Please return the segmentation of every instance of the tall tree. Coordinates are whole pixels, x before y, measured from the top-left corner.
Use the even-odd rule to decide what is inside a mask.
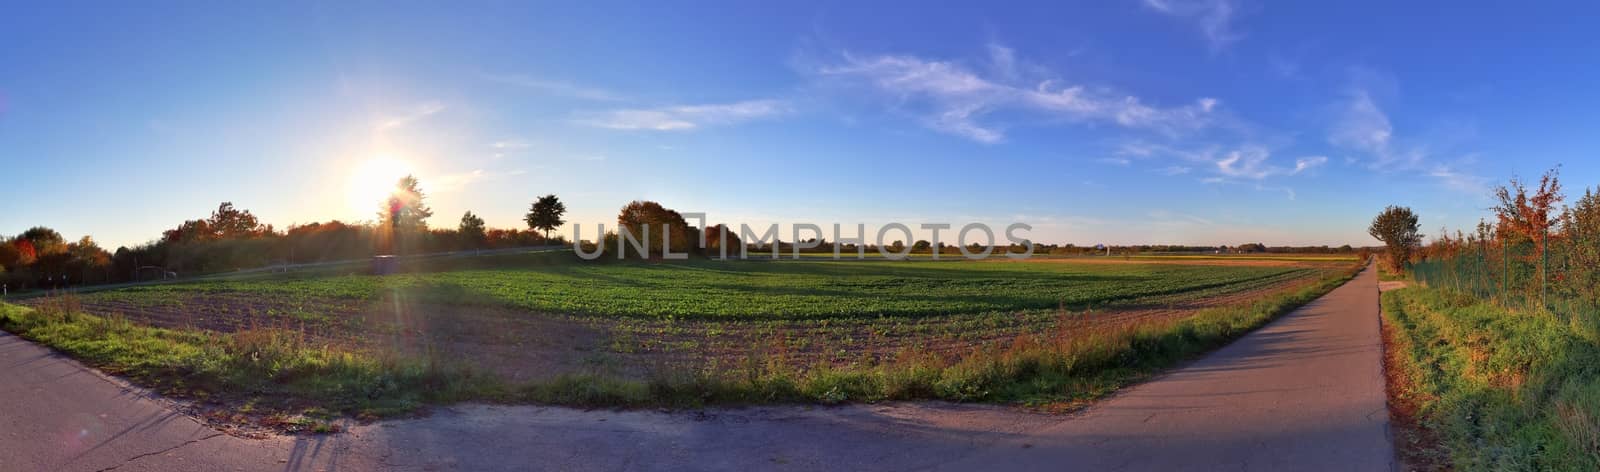
[[[538,198],[531,206],[529,213],[525,216],[525,220],[531,229],[542,230],[547,241],[549,240],[549,233],[566,223],[562,218],[567,210],[564,205],[555,194],[550,194]]]
[[[1535,250],[1533,257],[1537,258],[1544,253],[1549,234],[1558,221],[1557,206],[1564,199],[1558,177],[1559,167],[1546,172],[1531,195],[1526,185],[1518,179],[1513,178],[1508,186],[1499,186],[1495,192],[1498,203],[1494,209],[1498,220],[1497,227],[1500,231],[1502,237],[1512,241],[1524,241],[1533,243]]]
[[[660,255],[666,250],[678,253],[685,253],[698,244],[699,235],[694,229],[689,227],[681,214],[652,201],[634,201],[622,208],[618,217],[619,231],[624,229],[642,241],[648,240],[650,254],[643,254],[639,256]]]
[[[478,248],[484,245],[486,238],[486,225],[484,220],[467,210],[461,219],[458,228],[458,235],[466,246],[470,248]]]
[[[216,236],[216,232],[212,229],[209,220],[187,220],[178,227],[163,232],[163,240],[167,242],[172,243],[195,241],[205,241],[214,240]]]
[[[48,227],[38,226],[29,229],[17,236],[17,240],[27,240],[38,258],[67,251],[67,242],[60,233]]]
[[[13,238],[8,240],[0,241],[0,267],[8,268],[15,270],[20,268],[25,265],[21,251],[18,247],[18,242]]]
[[[16,264],[11,266],[12,268],[29,266],[35,263],[38,257],[38,253],[30,240],[22,238],[14,238],[11,244],[15,247],[17,254]]]
[[[216,239],[249,238],[258,236],[268,231],[250,211],[238,209],[230,202],[222,202],[207,221],[209,228],[215,235]]]
[[[1403,269],[1410,259],[1411,253],[1420,243],[1423,236],[1419,231],[1420,227],[1418,217],[1409,207],[1389,206],[1374,219],[1369,227],[1370,235],[1386,244],[1391,268],[1397,272]]]
[[[723,255],[723,247],[727,247],[727,254],[736,257],[742,244],[738,235],[730,228],[722,224],[705,227],[705,232],[702,236],[703,241],[700,245],[706,249],[706,255]]]
[[[67,264],[67,273],[72,274],[78,283],[107,282],[111,276],[104,271],[111,265],[111,254],[102,249],[90,236],[83,236],[79,241],[68,245],[69,260]]]
[[[425,195],[420,188],[420,181],[411,175],[407,175],[397,181],[395,189],[386,200],[378,215],[380,226],[390,230],[407,232],[422,231],[427,229],[426,219],[432,216],[432,211],[425,203]]]

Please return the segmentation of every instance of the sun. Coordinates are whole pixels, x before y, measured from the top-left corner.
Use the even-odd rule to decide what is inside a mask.
[[[412,168],[406,162],[385,156],[379,156],[360,163],[351,169],[347,186],[347,196],[349,208],[364,216],[378,211],[383,201],[389,197],[399,179],[412,173]]]

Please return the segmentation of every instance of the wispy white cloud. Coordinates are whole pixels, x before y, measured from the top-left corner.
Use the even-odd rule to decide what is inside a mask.
[[[1243,38],[1243,34],[1234,31],[1232,24],[1238,9],[1236,1],[1232,0],[1143,0],[1143,4],[1150,10],[1194,23],[1208,42],[1209,50],[1214,53]]]
[[[1294,169],[1289,174],[1298,174],[1304,171],[1309,170],[1327,163],[1327,156],[1308,156],[1308,157],[1297,158]]]
[[[1260,180],[1253,181],[1245,181],[1223,176],[1214,176],[1200,179],[1199,182],[1206,185],[1229,186],[1233,187],[1248,186],[1258,191],[1282,192],[1288,200],[1296,200],[1297,194],[1293,188],[1286,186],[1279,186],[1269,185]]]
[[[1367,90],[1353,90],[1339,107],[1338,115],[1329,133],[1328,139],[1331,144],[1349,149],[1367,152],[1386,160],[1391,156],[1391,142],[1394,131],[1388,116],[1378,106]]]
[[[1267,186],[1257,183],[1254,188],[1258,191],[1265,191],[1284,192],[1288,200],[1296,200],[1297,194],[1292,188],[1284,186]]]
[[[1131,156],[1148,157],[1155,153],[1158,147],[1141,141],[1123,142],[1118,148],[1117,155]]]
[[[1066,83],[1054,78],[1030,81],[1018,78],[1018,61],[1012,49],[990,44],[989,75],[955,62],[935,60],[906,55],[860,56],[844,52],[841,62],[816,68],[815,73],[823,78],[862,84],[895,100],[897,106],[913,110],[928,128],[986,143],[1001,142],[1006,135],[1000,125],[985,123],[985,117],[1001,112],[1027,112],[1073,121],[1109,123],[1132,129],[1152,130],[1167,135],[1175,135],[1204,128],[1211,124],[1220,101],[1213,98],[1200,98],[1189,104],[1170,107],[1153,106],[1134,96],[1115,93],[1106,89]]]
[[[1298,61],[1276,54],[1271,54],[1268,58],[1269,67],[1271,71],[1280,77],[1287,79],[1295,79],[1301,77],[1301,66]]]
[[[599,88],[577,85],[567,82],[541,79],[522,75],[481,74],[485,80],[530,89],[557,96],[597,101],[619,101],[625,99],[621,95]]]
[[[481,169],[475,169],[470,171],[440,175],[431,179],[427,191],[437,194],[455,192],[484,181],[513,176],[523,175],[527,172],[521,169],[501,171],[488,171]]]
[[[1106,164],[1126,167],[1132,165],[1132,159],[1121,157],[1108,157],[1096,159],[1096,162]]]
[[[1486,190],[1487,178],[1467,173],[1456,167],[1435,162],[1427,148],[1421,145],[1405,147],[1396,143],[1394,127],[1388,115],[1379,105],[1370,92],[1362,88],[1352,88],[1341,102],[1336,103],[1333,123],[1329,130],[1328,143],[1360,153],[1366,157],[1355,161],[1363,163],[1368,169],[1384,172],[1407,172],[1433,178],[1446,187],[1470,193],[1481,193]]]
[[[1217,176],[1200,179],[1205,183],[1217,183],[1234,179],[1260,180],[1276,176],[1296,175],[1325,164],[1328,159],[1324,156],[1308,156],[1295,159],[1293,167],[1273,163],[1272,149],[1264,145],[1249,143],[1240,145],[1232,149],[1210,146],[1195,150],[1190,150],[1143,142],[1122,143],[1119,153],[1133,152],[1146,157],[1152,156],[1173,158],[1209,169]],[[1158,171],[1168,175],[1176,175],[1190,172],[1190,166],[1170,165]]]
[[[438,113],[446,109],[445,105],[437,101],[430,101],[415,105],[408,111],[395,116],[390,116],[382,119],[374,126],[376,130],[381,131],[402,127],[416,121]]]
[[[1176,213],[1171,211],[1158,209],[1148,212],[1147,215],[1155,222],[1169,224],[1187,224],[1210,225],[1215,224],[1211,220],[1188,214]]]
[[[471,171],[459,173],[441,175],[432,179],[433,180],[430,191],[434,193],[447,193],[459,190],[467,186],[482,180],[490,175],[481,169],[476,169]]]
[[[507,139],[490,143],[490,147],[500,150],[504,150],[511,151],[527,149],[531,146],[531,143],[518,139]]]
[[[1280,172],[1280,168],[1272,167],[1266,163],[1271,152],[1261,146],[1247,145],[1247,146],[1231,151],[1213,161],[1218,172],[1224,176],[1254,179],[1261,179]]]
[[[622,109],[581,115],[574,121],[580,124],[604,128],[628,130],[683,131],[710,125],[732,124],[787,113],[791,109],[787,102],[779,100],[764,99],[722,104],[690,105],[640,109]]]
[[[987,47],[989,51],[991,64],[996,76],[1014,79],[1018,77],[1017,63],[1014,49],[1005,46],[997,43],[989,43]]]
[[[1438,180],[1446,187],[1468,193],[1483,195],[1488,193],[1490,187],[1488,178],[1462,172],[1447,165],[1440,164],[1434,166],[1427,171],[1427,175]]]

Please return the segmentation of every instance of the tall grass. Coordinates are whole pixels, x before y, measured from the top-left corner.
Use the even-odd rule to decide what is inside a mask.
[[[115,316],[84,315],[73,297],[66,294],[33,309],[0,304],[0,328],[31,340],[45,344],[109,373],[127,376],[144,386],[165,393],[194,398],[210,398],[214,396],[283,399],[285,408],[312,406],[342,413],[379,413],[410,410],[421,404],[470,397],[484,391],[493,382],[469,369],[428,358],[404,358],[352,352],[309,342],[303,333],[278,327],[263,327],[228,334],[193,330],[173,330],[142,326]]]
[[[1459,291],[1434,287],[1413,287],[1383,294],[1384,315],[1399,337],[1390,348],[1401,350],[1424,425],[1438,433],[1455,468],[1463,470],[1600,470],[1600,343],[1585,326],[1572,323],[1573,319],[1541,310],[1513,310]]]

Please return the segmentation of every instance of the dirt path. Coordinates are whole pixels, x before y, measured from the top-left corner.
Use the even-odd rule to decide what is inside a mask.
[[[135,390],[15,337],[0,335],[0,470],[316,470],[1040,470],[1392,470],[1394,461],[1383,390],[1376,276],[1371,269],[1339,289],[1195,363],[1127,390],[1074,416],[1050,416],[997,407],[935,403],[707,410],[702,412],[588,411],[552,407],[467,405],[440,409],[429,417],[352,427],[347,433],[332,436],[251,440],[221,435]]]

